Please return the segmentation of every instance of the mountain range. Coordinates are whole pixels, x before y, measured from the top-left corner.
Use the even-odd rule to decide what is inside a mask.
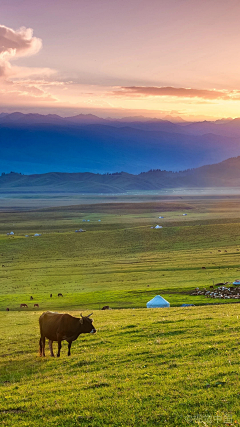
[[[206,188],[219,188],[240,187],[240,156],[236,158],[231,158],[220,163],[187,170],[179,172],[175,172],[158,170],[152,170],[135,175],[124,172],[109,174],[79,173],[69,173],[53,172],[44,174],[24,175],[16,173],[2,174],[0,177],[0,193],[82,193],[92,193],[115,194],[130,192],[153,191],[158,191],[177,188],[191,189]]]
[[[130,174],[137,174],[153,169],[169,170],[174,172],[220,162],[230,157],[240,156],[240,119],[228,119],[190,123],[182,121],[172,122],[168,120],[152,119],[141,117],[131,117],[119,119],[105,119],[89,114],[81,114],[69,117],[61,117],[55,114],[42,115],[38,114],[25,114],[18,112],[10,114],[0,113],[0,173],[13,171],[25,174],[41,174],[54,171],[72,173],[76,172],[109,173],[124,171]]]

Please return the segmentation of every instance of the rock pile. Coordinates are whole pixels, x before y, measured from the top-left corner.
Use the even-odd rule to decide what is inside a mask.
[[[191,294],[192,296],[201,295],[205,295],[205,297],[209,298],[213,298],[232,299],[240,299],[240,288],[236,287],[231,287],[221,286],[219,287],[213,291],[212,290],[208,290],[205,288],[201,290],[202,289],[196,288]]]

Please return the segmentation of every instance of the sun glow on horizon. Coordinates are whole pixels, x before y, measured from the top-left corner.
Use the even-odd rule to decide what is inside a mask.
[[[226,117],[238,117],[240,109],[240,96],[239,77],[240,60],[237,54],[240,43],[239,23],[240,13],[240,3],[230,0],[227,5],[224,0],[214,0],[200,4],[187,0],[181,3],[177,0],[143,1],[132,0],[113,3],[109,0],[99,3],[74,2],[74,9],[68,7],[64,0],[58,0],[58,8],[54,1],[50,4],[43,0],[36,4],[22,5],[17,14],[13,15],[14,0],[9,0],[1,7],[0,40],[0,85],[1,111],[25,111],[29,109],[56,113],[70,110],[100,112],[102,116],[138,115],[141,111],[148,116],[161,118],[166,115],[176,115],[186,120],[199,119],[216,119]],[[48,26],[42,24],[48,15]],[[31,24],[24,27],[26,21]],[[11,25],[4,24],[11,21]]]

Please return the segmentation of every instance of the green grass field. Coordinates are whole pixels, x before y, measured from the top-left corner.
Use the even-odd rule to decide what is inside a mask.
[[[38,342],[39,338],[38,313],[34,312],[22,313],[1,313],[0,383],[0,420],[3,426],[72,426],[185,426],[189,425],[222,426],[227,422],[231,425],[238,425],[240,419],[239,398],[239,306],[235,304],[221,306],[203,307],[156,309],[147,309],[99,311],[94,311],[94,324],[98,330],[96,335],[83,335],[72,345],[72,355],[67,357],[67,344],[63,345],[60,358],[50,358],[48,348],[45,359],[38,357]],[[201,420],[208,420],[205,425]]]
[[[0,419],[3,426],[39,426],[43,423],[50,426],[180,426],[195,425],[214,426],[240,423],[239,404],[239,305],[227,300],[190,296],[194,287],[207,288],[214,283],[232,281],[240,277],[240,202],[238,197],[194,198],[151,198],[143,200],[97,203],[61,207],[30,209],[4,208],[0,213],[0,324],[1,333],[0,360]],[[77,315],[94,311],[94,325],[98,332],[95,336],[87,335],[80,337],[73,345],[71,358],[67,357],[67,345],[63,345],[60,359],[38,357],[39,326],[38,317],[45,310],[64,311]],[[164,296],[172,306],[168,309],[146,310],[146,303],[157,294]],[[198,307],[180,308],[182,303],[193,303]],[[108,305],[115,310],[104,312],[99,310],[104,305]],[[28,303],[28,308],[20,310],[20,303]],[[152,229],[156,224],[163,225],[161,230]],[[79,228],[85,229],[86,233],[74,233]],[[39,303],[39,309],[32,308],[34,303]],[[6,236],[9,231],[14,231],[14,236]],[[42,233],[40,237],[33,237],[34,233]]]
[[[218,198],[213,201],[197,199],[177,200],[163,202],[125,203],[113,203],[42,209],[31,211],[20,211],[0,212],[0,309],[5,311],[7,306],[12,310],[18,310],[21,303],[27,303],[31,311],[34,303],[38,303],[40,311],[48,309],[99,309],[104,305],[109,305],[113,308],[146,308],[146,302],[157,294],[163,294],[173,307],[186,303],[202,304],[219,301],[208,300],[203,296],[193,297],[189,294],[196,287],[208,287],[214,283],[232,281],[240,276],[240,232],[239,203],[237,198],[223,200]],[[150,228],[159,223],[164,226],[158,230]],[[79,228],[85,229],[86,233],[74,233]],[[14,231],[15,236],[6,236],[9,231]],[[41,237],[33,237],[34,233],[41,233]],[[57,293],[62,293],[64,298],[58,298]],[[187,216],[183,216],[182,212],[187,212]],[[83,219],[90,220],[83,223]],[[164,218],[158,219],[161,214]],[[32,295],[34,300],[30,301]]]

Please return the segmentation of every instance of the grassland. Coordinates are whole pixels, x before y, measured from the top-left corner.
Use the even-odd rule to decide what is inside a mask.
[[[210,300],[203,296],[191,297],[191,292],[196,286],[207,288],[215,282],[232,281],[240,276],[240,202],[238,197],[224,198],[191,198],[183,197],[128,201],[84,204],[64,207],[29,209],[3,208],[0,214],[0,421],[3,426],[39,426],[43,424],[50,426],[161,426],[174,427],[192,425],[216,426],[240,424],[239,401],[239,304],[229,304],[229,300]],[[60,359],[38,358],[38,343],[39,337],[38,316],[44,310],[66,311],[78,316],[80,312],[94,311],[94,325],[99,332],[94,336],[84,335],[73,344],[71,358],[67,357],[65,344]],[[157,294],[163,295],[171,304],[171,309],[146,310],[146,302]],[[178,307],[187,302],[201,306],[185,308]],[[98,310],[105,304],[115,309],[105,312]],[[20,303],[27,303],[29,308],[20,310]],[[157,223],[164,226],[159,230],[152,229]],[[79,228],[86,229],[85,233],[74,233]],[[33,309],[33,303],[39,303],[39,309]],[[14,236],[6,236],[9,231],[14,231]],[[221,305],[203,305],[210,303],[221,303]],[[40,237],[32,237],[36,233],[41,233]],[[56,297],[60,291],[64,298]]]
[[[233,304],[223,306],[201,307],[140,310],[113,310],[106,312],[94,311],[94,324],[98,330],[97,335],[83,335],[73,344],[71,357],[67,357],[67,344],[63,345],[60,359],[51,359],[48,352],[46,359],[38,358],[38,312],[16,313],[0,313],[1,346],[0,351],[0,421],[4,427],[25,426],[34,427],[43,425],[54,426],[169,426],[173,427],[193,425],[218,426],[239,425],[239,305]],[[78,312],[71,313],[79,316]]]
[[[206,200],[196,198],[132,203],[106,203],[24,211],[0,212],[0,309],[18,310],[21,303],[27,303],[32,310],[34,303],[38,303],[41,309],[98,309],[105,305],[109,305],[113,308],[138,308],[145,307],[147,301],[157,294],[163,294],[173,307],[188,302],[199,304],[211,302],[202,296],[191,298],[190,293],[196,286],[207,288],[214,283],[236,280],[240,274],[240,234],[239,219],[240,205],[238,198]],[[159,230],[150,228],[160,223],[164,227]],[[80,228],[86,229],[86,233],[74,233]],[[6,236],[9,231],[14,231],[14,236]],[[56,296],[60,292],[65,296],[61,299]],[[33,237],[35,233],[41,233],[41,237]],[[30,303],[30,295],[35,299]]]

